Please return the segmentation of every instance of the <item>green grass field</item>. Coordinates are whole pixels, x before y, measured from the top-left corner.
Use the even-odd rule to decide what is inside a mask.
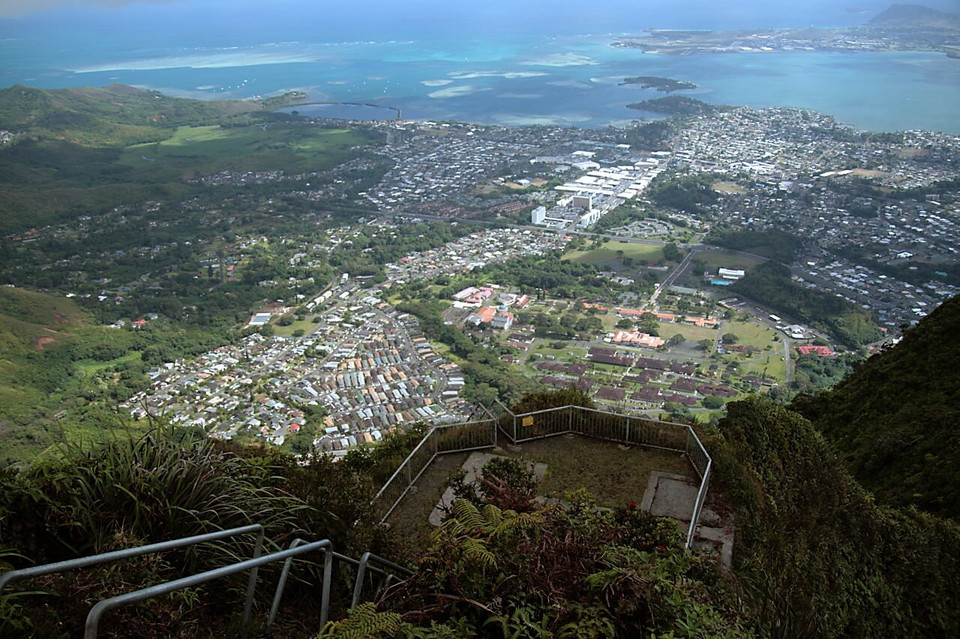
[[[73,364],[80,373],[85,376],[91,376],[102,370],[116,366],[131,363],[140,359],[141,351],[132,351],[126,355],[109,361],[85,360],[78,361]]]
[[[706,270],[715,271],[719,268],[741,268],[748,270],[758,264],[762,263],[762,260],[718,251],[698,251],[695,257],[703,261],[706,265]]]
[[[12,231],[145,200],[172,200],[188,197],[202,187],[185,179],[229,169],[239,171],[283,170],[287,175],[327,169],[364,153],[361,147],[379,144],[380,134],[369,129],[329,129],[272,119],[271,109],[291,101],[286,98],[262,101],[210,101],[178,99],[124,87],[45,91],[30,89],[32,107],[24,108],[23,91],[0,90],[0,129],[26,127],[27,137],[1,154],[0,231]],[[30,211],[29,217],[12,213]]]
[[[768,379],[772,378],[783,384],[785,380],[785,363],[782,359],[782,351],[771,353],[768,357],[760,357],[754,356],[753,361],[749,360],[744,360],[740,368],[740,373],[744,375],[755,375],[759,376],[765,374]]]
[[[355,148],[366,141],[358,132],[342,129],[307,128],[285,124],[269,124],[224,129],[219,126],[179,127],[170,138],[160,142],[134,145],[126,148],[118,160],[117,165],[148,173],[154,178],[176,179],[185,174],[194,173],[205,174],[227,169],[246,171],[283,170],[287,172],[299,172],[329,168],[356,155]]]
[[[276,336],[285,337],[291,336],[297,329],[302,329],[306,335],[317,326],[309,319],[305,319],[303,320],[296,320],[288,326],[274,325],[275,333]]]
[[[713,340],[717,339],[718,333],[716,329],[707,328],[682,324],[661,322],[658,329],[659,335],[666,340],[677,334],[683,335],[687,342],[697,342],[704,339]]]
[[[618,260],[617,251],[623,251],[623,257],[633,259],[635,263],[645,260],[649,262],[656,262],[663,258],[663,248],[657,245],[633,243],[612,240],[606,242],[596,249],[576,250],[570,251],[563,256],[562,260],[581,262],[598,265]]]
[[[773,340],[777,333],[773,329],[750,322],[734,321],[728,321],[723,326],[722,333],[734,333],[739,339],[738,343],[747,346],[757,347],[763,351],[768,344],[776,349],[781,349],[781,343]]]
[[[729,194],[736,194],[744,192],[745,188],[733,182],[725,181],[717,181],[712,184],[711,188],[720,193]]]

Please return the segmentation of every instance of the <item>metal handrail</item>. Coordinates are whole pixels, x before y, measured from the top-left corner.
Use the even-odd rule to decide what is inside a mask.
[[[251,569],[255,570],[264,565],[316,550],[324,549],[325,555],[323,590],[321,605],[321,626],[325,626],[328,618],[333,555],[330,540],[322,540],[293,548],[208,571],[110,598],[99,602],[93,607],[88,615],[85,626],[84,639],[97,639],[100,620],[104,613],[114,609],[186,588],[197,586],[207,582]],[[246,633],[246,619],[243,632]]]
[[[429,438],[436,426],[430,430],[405,459],[396,470],[384,484],[383,486],[374,497],[372,501],[375,502],[392,482],[398,477],[405,467],[409,459],[410,459],[416,454]]]
[[[0,575],[0,593],[8,585],[21,580],[77,569],[84,568],[138,556],[165,551],[252,532],[259,532],[257,548],[261,548],[264,531],[263,526],[258,524],[246,526],[142,546],[135,547],[54,563],[6,572]],[[255,557],[260,555],[258,550]]]
[[[351,605],[351,609],[358,605],[362,591],[363,582],[368,565],[371,560],[387,568],[391,568],[395,571],[405,573],[408,577],[413,575],[413,572],[395,563],[378,556],[370,552],[365,552],[362,556],[359,565]],[[394,576],[388,574],[388,578]]]
[[[106,563],[159,552],[186,547],[248,533],[258,533],[253,556],[253,560],[261,556],[265,528],[259,524],[251,525],[142,546],[115,551],[49,564],[7,572],[0,576],[0,594],[7,585],[20,580],[99,565]],[[257,567],[253,567],[248,581],[243,620],[243,631],[244,637],[252,612],[253,599],[257,576]]]
[[[269,631],[275,621],[294,557],[288,557],[285,561],[277,586],[268,619],[263,632]],[[358,567],[358,580],[362,580],[367,567],[365,559],[358,560],[336,552],[331,551],[332,558]],[[364,558],[369,555],[383,565],[405,573],[408,577],[413,574],[411,571],[369,553],[365,553]],[[371,571],[381,574],[388,580],[397,578],[393,575],[375,566],[368,566]],[[296,548],[308,542],[299,538],[291,542],[290,549]],[[355,607],[357,603],[356,594],[351,608]]]
[[[708,457],[707,465],[701,481],[701,485],[696,499],[692,516],[686,539],[686,546],[688,549],[692,548],[701,512],[705,501],[709,478],[712,464],[712,460]]]

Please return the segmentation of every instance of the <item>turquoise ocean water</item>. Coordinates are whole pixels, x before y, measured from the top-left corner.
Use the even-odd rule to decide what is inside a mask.
[[[869,130],[931,129],[960,134],[960,61],[937,53],[900,52],[878,53],[775,52],[677,56],[654,55],[610,46],[619,36],[615,33],[576,34],[574,23],[558,36],[519,30],[477,33],[467,30],[452,38],[447,30],[393,32],[383,27],[376,38],[350,37],[361,33],[335,33],[291,28],[289,39],[266,39],[285,34],[281,31],[204,31],[192,22],[179,31],[168,26],[163,37],[138,37],[138,30],[94,23],[78,29],[67,23],[0,20],[0,87],[20,83],[45,88],[122,83],[157,89],[172,94],[200,98],[265,96],[299,88],[319,100],[360,101],[401,108],[406,119],[450,119],[510,125],[544,123],[597,127],[627,122],[646,115],[626,108],[626,104],[664,95],[619,83],[629,75],[655,75],[696,82],[700,88],[682,93],[716,104],[740,104],[756,107],[789,106],[813,109],[836,117],[839,121]]]

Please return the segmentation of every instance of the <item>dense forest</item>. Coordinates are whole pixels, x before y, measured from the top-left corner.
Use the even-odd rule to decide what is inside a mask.
[[[789,267],[770,261],[754,268],[744,277],[730,288],[745,297],[755,300],[780,313],[828,333],[841,344],[850,349],[856,349],[880,339],[882,334],[870,314],[847,301],[830,294],[802,286],[792,280]]]
[[[729,249],[742,251],[759,255],[787,264],[793,261],[803,243],[802,239],[790,233],[777,229],[769,229],[761,231],[721,228],[713,228],[704,241],[709,244]]]
[[[628,104],[627,108],[664,114],[671,116],[682,116],[703,115],[716,112],[718,107],[696,99],[685,96],[668,96],[660,98],[650,99],[635,103]]]
[[[882,502],[897,506],[913,505],[944,517],[960,518],[960,494],[957,489],[957,469],[960,465],[960,439],[956,427],[960,414],[960,376],[956,373],[960,359],[960,342],[956,337],[960,328],[960,297],[949,300],[905,333],[899,344],[872,357],[831,390],[814,397],[799,397],[793,405],[803,412],[840,452],[859,481]]]

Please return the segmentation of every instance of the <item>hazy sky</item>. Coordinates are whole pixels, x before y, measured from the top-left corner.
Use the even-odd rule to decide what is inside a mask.
[[[422,15],[426,10],[457,15],[471,13],[532,15],[538,13],[542,17],[559,14],[572,17],[579,14],[589,22],[590,13],[609,13],[613,12],[685,15],[718,21],[725,18],[748,20],[753,16],[764,16],[764,21],[779,12],[793,20],[807,14],[812,22],[818,22],[817,16],[845,14],[854,15],[870,15],[888,6],[892,0],[850,0],[846,2],[831,0],[604,0],[598,2],[584,2],[580,0],[528,0],[521,2],[502,0],[487,0],[481,3],[452,0],[354,0],[344,3],[338,1],[306,0],[0,0],[0,16],[9,17],[65,10],[125,11],[132,5],[166,5],[170,15],[220,8],[242,13],[267,10],[273,13],[287,10],[336,11],[338,5],[359,16],[365,11],[375,10],[403,16]],[[920,0],[922,4],[946,10],[957,10],[960,3],[956,0]]]

